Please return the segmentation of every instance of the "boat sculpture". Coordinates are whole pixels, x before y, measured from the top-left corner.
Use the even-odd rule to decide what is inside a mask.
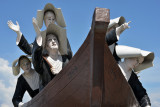
[[[88,35],[86,39],[82,45],[74,56],[70,61],[56,77],[52,79],[44,89],[36,96],[30,101],[25,104],[29,107],[138,107],[139,105],[135,97],[131,88],[121,72],[105,41],[105,37],[110,19],[109,9],[101,8],[96,8],[93,16],[91,28]]]

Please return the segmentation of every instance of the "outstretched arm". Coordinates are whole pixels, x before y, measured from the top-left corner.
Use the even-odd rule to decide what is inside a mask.
[[[43,67],[43,63],[42,50],[42,39],[41,32],[38,26],[37,21],[34,17],[32,20],[32,21],[35,31],[37,35],[33,45],[33,49],[32,58],[33,65],[37,73],[38,72],[40,74],[42,74],[43,70],[42,65]]]
[[[16,44],[18,45],[21,38],[22,34],[20,30],[20,27],[17,21],[16,20],[16,24],[12,24],[14,23],[10,20],[7,22],[9,28],[16,32],[17,33],[17,37]]]
[[[130,21],[127,23],[125,23],[115,29],[114,29],[110,31],[106,34],[106,38],[105,38],[108,45],[108,46],[114,44],[112,43],[116,43],[119,39],[121,33],[125,30],[129,28],[130,28],[129,24],[131,21]]]
[[[17,34],[17,36],[16,43],[21,50],[25,53],[29,55],[33,54],[32,53],[32,44],[29,44],[28,42],[22,34],[20,30],[20,27],[17,21],[16,20],[16,24],[13,24],[13,23],[10,19],[7,23],[9,28],[16,32]]]
[[[120,34],[125,30],[129,28],[130,28],[129,23],[130,23],[132,22],[130,21],[127,23],[125,23],[120,26],[116,28],[116,32],[117,38],[119,41]]]

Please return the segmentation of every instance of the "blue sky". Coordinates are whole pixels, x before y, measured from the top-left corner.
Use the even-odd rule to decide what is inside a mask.
[[[152,106],[157,107],[160,105],[160,79],[159,75],[160,75],[159,69],[160,59],[160,47],[159,49],[160,44],[159,29],[160,21],[159,17],[160,5],[159,7],[160,1],[158,0],[117,0],[78,0],[80,1],[72,0],[22,0],[1,0],[0,7],[0,50],[1,48],[0,57],[0,95],[3,95],[0,99],[0,106],[3,107],[12,106],[11,98],[12,98],[15,87],[16,79],[17,77],[12,76],[11,67],[12,61],[19,57],[20,55],[24,54],[16,45],[16,33],[9,29],[7,25],[7,21],[11,19],[14,23],[18,21],[22,32],[28,41],[29,43],[33,42],[35,38],[35,34],[34,29],[32,23],[32,17],[36,17],[37,10],[42,9],[46,3],[52,3],[56,8],[61,8],[67,25],[66,30],[67,28],[67,35],[74,55],[78,49],[81,45],[85,39],[89,31],[91,24],[93,13],[96,7],[106,8],[110,9],[110,18],[112,19],[120,16],[124,16],[127,21],[131,21],[130,26],[131,28],[127,30],[122,34],[118,43],[122,45],[126,45],[138,48],[145,50],[152,51],[155,53],[154,67],[147,69],[140,73],[140,80],[147,91],[151,99]],[[46,28],[44,27],[41,29],[43,30]]]

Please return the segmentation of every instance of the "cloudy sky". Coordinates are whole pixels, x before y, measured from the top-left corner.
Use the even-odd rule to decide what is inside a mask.
[[[0,57],[0,107],[9,107],[13,105],[11,100],[15,89],[16,81],[18,77],[13,76],[11,68],[12,62],[16,59],[21,55],[24,54],[16,45],[16,33],[9,29],[7,25],[7,20],[12,20],[14,23],[18,21],[22,32],[28,41],[29,43],[33,42],[35,38],[35,34],[34,29],[32,23],[32,17],[36,17],[36,13],[38,9],[43,9],[46,3],[52,3],[56,8],[61,8],[67,25],[66,30],[67,28],[67,35],[72,49],[74,54],[75,54],[85,39],[89,31],[91,24],[93,13],[96,7],[106,8],[110,9],[110,18],[112,19],[123,15],[126,19],[126,21],[131,21],[130,26],[132,27],[126,31],[120,36],[119,44],[126,45],[146,50],[155,52],[154,67],[147,69],[143,71],[139,74],[140,80],[147,91],[149,95],[153,107],[160,107],[160,65],[160,36],[158,31],[160,31],[159,27],[160,23],[159,15],[160,8],[159,4],[160,4],[159,0],[127,0],[78,0],[80,1],[72,0],[24,0],[1,0],[0,7],[0,50],[1,48]],[[26,93],[24,100],[24,102],[28,101],[30,98]],[[42,30],[46,29],[43,26]]]

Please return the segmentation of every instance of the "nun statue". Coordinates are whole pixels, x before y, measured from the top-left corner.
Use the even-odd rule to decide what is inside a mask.
[[[127,25],[131,22],[125,23],[125,18],[121,16],[121,17],[111,20],[109,25],[108,27],[108,31],[106,35],[106,42],[108,45],[110,49],[110,50],[118,64],[120,69],[126,80],[128,82],[132,89],[136,98],[139,103],[141,107],[150,107],[151,105],[150,100],[146,91],[144,87],[143,87],[136,74],[140,72],[140,71],[153,66],[154,53],[152,52],[146,51],[136,48],[127,46],[119,45],[116,43],[119,39],[120,35],[125,29],[129,28],[131,28]],[[122,63],[121,59],[124,58],[124,60]]]
[[[28,56],[23,55],[18,58],[20,59],[15,60],[12,65],[12,67],[13,75],[17,76],[20,72],[20,68],[24,71],[18,78],[16,87],[12,100],[14,106],[16,107],[20,107],[24,105],[24,103],[22,101],[24,95],[26,91],[28,92],[31,98],[32,98],[38,94],[39,92],[39,75],[35,70],[31,68],[31,58],[26,57]],[[18,61],[18,65],[17,63]]]
[[[142,84],[139,80],[136,74],[140,72],[140,71],[148,68],[153,66],[154,53],[152,52],[142,50],[137,48],[131,47],[120,45],[119,45],[115,47],[116,49],[115,48],[118,57],[122,58],[120,59],[124,58],[124,61],[119,61],[118,64],[120,68],[122,73],[127,81],[131,87],[135,95],[135,96],[141,107],[150,107],[151,105],[150,100],[147,93],[145,89],[142,85]]]
[[[65,29],[66,26],[62,12],[60,8],[55,8],[51,3],[47,3],[49,4],[46,4],[43,10],[39,10],[37,11],[37,15],[36,19],[34,18],[32,19],[36,22],[40,29],[41,29],[43,25],[43,20],[45,24],[46,29],[47,28],[49,24],[54,23]],[[24,52],[29,55],[32,55],[32,52],[33,44],[29,44],[20,30],[20,27],[17,21],[15,26],[11,20],[9,22],[8,20],[8,25],[10,29],[11,29],[17,33],[17,36],[16,43],[20,49]],[[68,39],[67,40],[67,55],[68,59],[71,59],[72,57],[72,52]],[[42,36],[46,32],[46,30],[42,31],[41,30]]]
[[[41,31],[40,30],[37,24],[33,21],[34,27],[35,25],[35,30],[37,33],[37,35],[34,44],[32,57],[33,63],[33,65],[35,69],[40,75],[41,81],[40,86],[40,90],[41,90],[56,76],[69,61],[67,55],[66,57],[67,51],[67,39],[65,35],[65,29],[64,29],[60,27],[55,24],[51,24],[47,27],[46,34],[47,35],[43,35],[44,38],[42,39]]]

